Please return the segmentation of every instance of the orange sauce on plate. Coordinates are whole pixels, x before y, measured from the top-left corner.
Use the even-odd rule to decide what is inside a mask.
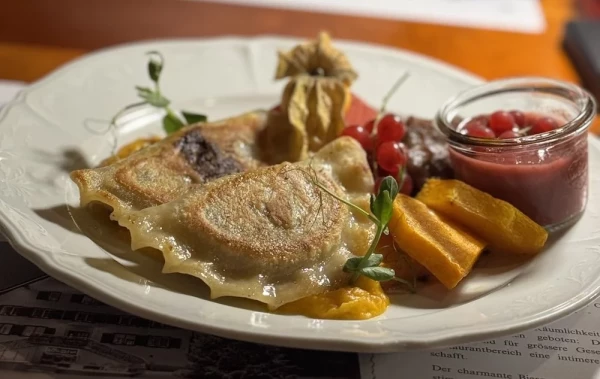
[[[355,286],[343,287],[326,293],[309,296],[290,303],[286,304],[279,308],[279,313],[303,315],[312,318],[327,319],[350,320],[360,320],[369,319],[382,314],[387,308],[390,302],[388,297],[384,292],[379,282],[374,281],[365,277],[360,277],[357,281]]]

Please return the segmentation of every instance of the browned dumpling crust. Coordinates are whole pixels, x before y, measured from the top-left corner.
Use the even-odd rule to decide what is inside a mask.
[[[266,112],[253,112],[216,122],[191,125],[158,142],[108,166],[74,171],[70,176],[79,188],[81,207],[93,202],[99,202],[113,209],[111,216],[116,221],[126,212],[163,204],[176,198],[194,184],[204,183],[220,177],[249,170],[264,165],[257,157],[257,137],[266,124]]]
[[[364,254],[373,236],[373,224],[365,217],[350,210],[346,205],[315,186],[315,180],[341,198],[367,206],[369,194],[373,187],[373,178],[364,151],[356,141],[348,137],[342,137],[328,144],[310,159],[302,162],[281,164],[223,177],[205,184],[195,185],[176,199],[162,205],[130,212],[119,220],[120,225],[130,229],[133,249],[149,247],[162,251],[165,261],[163,272],[168,273],[185,273],[202,279],[211,289],[211,297],[231,296],[247,298],[263,302],[273,309],[303,297],[337,288],[347,283],[347,275],[341,269],[351,254]]]

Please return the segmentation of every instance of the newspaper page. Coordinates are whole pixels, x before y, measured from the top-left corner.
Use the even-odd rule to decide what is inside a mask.
[[[80,377],[125,377],[148,378],[162,377],[207,378],[360,378],[357,354],[314,351],[274,347],[226,339],[176,328],[119,311],[73,289],[51,278],[45,278],[0,295],[0,378],[30,378],[74,379]]]
[[[540,33],[545,30],[546,24],[542,8],[539,0],[368,0],[228,0],[212,0],[218,2],[306,11],[401,20],[439,24],[501,30],[525,33]]]
[[[380,355],[360,355],[361,373],[363,379],[460,379],[489,378],[516,379],[600,379],[600,298],[595,302],[565,318],[550,324],[522,333],[475,344],[461,345],[441,350]]]

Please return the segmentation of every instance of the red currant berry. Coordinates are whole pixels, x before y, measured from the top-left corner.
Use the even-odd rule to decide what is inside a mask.
[[[513,130],[509,130],[504,132],[497,137],[500,139],[508,139],[520,137],[520,136],[517,132]]]
[[[372,141],[370,133],[362,126],[358,125],[347,126],[342,132],[342,135],[351,137],[358,141],[361,145],[365,151],[371,151],[373,146],[372,145]]]
[[[399,117],[391,114],[387,114],[382,117],[377,125],[377,135],[379,144],[390,141],[397,142],[401,142],[406,132],[406,129],[404,124]]]
[[[525,115],[523,112],[517,110],[513,110],[509,112],[510,114],[513,118],[516,125],[521,128],[525,126],[525,120],[526,122]]]
[[[372,133],[374,128],[375,121],[374,119],[365,123],[363,126],[369,133]]]
[[[530,131],[530,134],[538,134],[550,131],[556,129],[558,126],[557,122],[553,119],[549,117],[542,117],[535,121]]]
[[[399,167],[403,166],[406,162],[406,155],[403,148],[402,144],[395,142],[391,141],[387,141],[380,144],[377,150],[377,163],[385,170],[389,172],[398,172]]]
[[[485,138],[494,138],[496,137],[493,131],[489,128],[478,122],[470,121],[461,131],[461,133],[472,137]]]
[[[482,127],[487,127],[487,125],[483,122],[477,119],[472,119],[460,127],[462,134],[466,134],[465,130],[475,126]]]
[[[407,173],[404,173],[404,182],[399,192],[409,196],[412,194],[414,186],[413,180],[411,176]]]
[[[396,176],[399,171],[400,170],[396,170],[392,172],[385,170],[379,165],[378,164],[376,176],[381,177],[391,176],[396,177]]]
[[[490,118],[488,115],[480,115],[475,117],[474,117],[469,121],[472,122],[478,122],[487,127],[489,126]]]
[[[491,114],[490,118],[490,122],[489,126],[492,131],[497,135],[509,130],[512,130],[515,124],[515,120],[511,114],[507,112],[503,111],[498,111]]]
[[[525,116],[525,126],[533,126],[537,121],[540,117],[540,116],[534,113],[526,113]]]

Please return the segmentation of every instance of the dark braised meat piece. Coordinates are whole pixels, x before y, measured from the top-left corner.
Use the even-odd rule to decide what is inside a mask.
[[[406,122],[406,135],[403,141],[408,151],[408,156],[407,171],[412,177],[414,184],[413,194],[419,191],[425,182],[430,177],[436,177],[446,179],[453,178],[454,174],[450,164],[445,136],[436,129],[431,120],[420,119],[411,116]]]

